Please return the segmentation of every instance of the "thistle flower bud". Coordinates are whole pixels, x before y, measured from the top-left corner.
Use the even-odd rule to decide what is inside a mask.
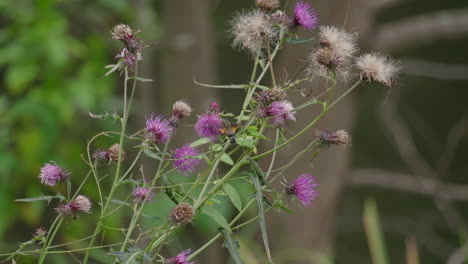
[[[258,102],[262,105],[268,105],[273,102],[277,101],[281,101],[285,99],[286,97],[286,93],[283,89],[276,87],[273,88],[269,90],[260,92],[256,94],[255,99]]]
[[[125,152],[121,147],[119,144],[114,144],[109,148],[108,152],[109,154],[109,158],[111,161],[118,162],[119,160],[119,154],[121,151],[121,161],[124,161],[125,159]]]
[[[359,57],[356,62],[356,65],[360,73],[361,80],[369,82],[377,82],[385,85],[389,87],[393,86],[395,84],[397,75],[399,71],[398,64],[389,58],[380,55],[376,53],[371,54],[366,54]]]
[[[267,107],[261,109],[260,114],[261,116],[270,118],[269,120],[272,125],[279,126],[285,126],[288,120],[289,121],[295,121],[295,113],[293,112],[294,108],[291,102],[284,100],[286,101],[277,101],[272,103]]]
[[[47,236],[47,231],[44,227],[40,227],[36,229],[33,235],[36,238],[45,238],[46,234]]]
[[[92,156],[93,158],[100,162],[107,162],[111,161],[110,156],[109,150],[99,149],[95,151]]]
[[[321,131],[317,132],[317,135],[319,139],[320,143],[323,147],[328,148],[333,144],[343,148],[345,148],[349,146],[351,140],[349,135],[346,131],[342,130],[339,130],[333,133],[326,131]]]
[[[145,198],[147,202],[151,200],[154,196],[154,193],[149,189],[151,188],[140,187],[142,186],[138,186],[134,189],[132,194],[134,198],[134,202],[139,203],[144,203],[142,202],[145,201]]]
[[[280,4],[278,0],[256,0],[256,6],[265,11],[268,12],[278,8]]]
[[[47,163],[41,168],[41,172],[40,173],[39,178],[41,178],[41,183],[51,186],[53,186],[58,182],[65,181],[70,175],[71,174],[59,166],[54,162],[51,163]]]
[[[191,250],[189,249],[180,253],[176,256],[168,259],[166,261],[167,264],[194,264],[194,262],[188,262],[188,257],[190,254]]]
[[[187,224],[192,222],[192,219],[195,213],[194,209],[193,208],[190,204],[183,202],[177,205],[171,212],[169,217],[172,222],[178,224]]]
[[[58,213],[63,216],[69,216],[79,212],[88,213],[90,213],[90,210],[92,205],[89,199],[86,197],[82,195],[78,195],[74,200],[68,203],[59,205],[55,210]]]

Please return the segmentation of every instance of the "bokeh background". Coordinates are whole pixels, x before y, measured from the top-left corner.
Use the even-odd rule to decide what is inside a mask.
[[[324,152],[311,164],[310,157],[303,158],[288,173],[292,177],[304,171],[318,176],[320,196],[312,208],[304,209],[290,203],[296,214],[270,214],[268,218],[273,254],[278,263],[373,263],[363,222],[363,204],[368,198],[376,200],[390,263],[466,263],[463,252],[467,252],[468,187],[468,4],[466,0],[439,1],[435,0],[313,0],[322,24],[340,25],[359,34],[362,51],[380,51],[400,60],[403,69],[398,85],[390,89],[375,85],[362,87],[324,119],[317,128],[349,130],[353,136],[353,147],[347,150],[333,149]],[[29,203],[14,202],[16,198],[35,197],[53,191],[41,185],[37,177],[43,163],[54,160],[73,172],[73,182],[77,185],[87,171],[81,157],[86,150],[87,140],[100,131],[117,129],[115,123],[88,118],[88,112],[98,113],[111,112],[122,107],[121,79],[117,74],[104,79],[105,65],[113,63],[121,45],[110,37],[111,26],[122,22],[142,30],[140,37],[154,46],[145,49],[141,77],[153,78],[154,82],[140,84],[131,123],[133,132],[143,126],[145,116],[152,112],[170,114],[172,103],[178,99],[187,99],[198,113],[203,112],[210,101],[218,101],[225,111],[235,111],[241,106],[242,91],[213,90],[194,85],[194,79],[206,83],[245,83],[251,70],[252,60],[249,55],[232,49],[227,35],[228,21],[235,12],[253,7],[254,0],[135,0],[131,1],[115,0],[1,0],[0,6],[0,246],[2,253],[15,251],[19,242],[28,240],[37,227],[49,225],[55,214],[47,202]],[[173,238],[176,243],[164,253],[170,255],[188,247],[197,248],[217,232],[211,220],[200,217],[196,224],[181,231]],[[281,82],[302,67],[313,45],[309,43],[284,49],[274,67]],[[266,263],[258,227],[255,223],[237,234],[245,264]],[[94,230],[91,217],[84,216],[78,221],[69,221],[57,238],[58,243],[82,238]],[[230,258],[220,241],[197,258],[197,263],[230,263]],[[161,195],[146,213],[163,218],[171,204]],[[281,152],[279,164],[288,160],[298,148],[314,136],[312,132]],[[196,138],[188,124],[172,143],[177,146]],[[80,263],[70,254],[53,254],[49,263]],[[123,210],[105,224],[120,227],[127,219]],[[311,113],[301,113],[296,124],[290,127],[291,134],[310,119]],[[91,180],[84,190],[93,198],[98,198]],[[110,259],[95,253],[92,263],[109,263]],[[105,236],[108,242],[117,241],[122,237],[118,232]],[[314,93],[314,84],[302,86],[304,94]],[[220,209],[229,217],[235,211],[227,206]],[[144,170],[150,172],[154,164],[145,159]],[[239,184],[239,188],[247,198],[252,191]],[[24,257],[17,263],[35,263],[33,258]],[[142,225],[149,227],[158,223],[147,218]],[[293,102],[301,100],[300,93],[289,96]],[[303,36],[312,36],[316,33],[299,32]],[[99,142],[103,147],[113,142]],[[187,123],[194,124],[194,117]]]

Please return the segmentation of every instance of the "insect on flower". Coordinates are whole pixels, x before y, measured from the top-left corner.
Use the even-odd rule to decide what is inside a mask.
[[[222,135],[224,135],[230,140],[231,144],[237,144],[236,141],[235,136],[237,132],[238,128],[238,126],[236,125],[232,125],[228,122],[224,122],[228,124],[219,130]]]

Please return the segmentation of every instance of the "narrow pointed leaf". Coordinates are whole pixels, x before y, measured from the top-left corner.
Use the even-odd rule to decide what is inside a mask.
[[[224,153],[223,153],[220,158],[221,161],[227,164],[232,166],[233,164],[234,166],[234,161],[232,159],[228,154]]]
[[[211,139],[206,137],[202,138],[201,138],[195,141],[190,144],[190,147],[197,147],[211,142]]]
[[[252,175],[252,180],[256,189],[255,199],[256,197],[256,199],[259,212],[259,218],[260,228],[262,235],[263,240],[265,249],[268,259],[271,263],[273,263],[269,246],[268,235],[266,226],[265,213],[264,201],[264,197],[262,189],[262,185],[259,178],[255,175]]]
[[[194,79],[194,83],[201,86],[206,87],[212,88],[229,89],[246,89],[248,85],[243,84],[241,85],[216,85],[200,83],[195,80]]]
[[[202,210],[203,213],[211,218],[223,228],[228,231],[231,232],[229,224],[225,218],[221,214],[221,213],[212,206],[204,206],[203,205]]]

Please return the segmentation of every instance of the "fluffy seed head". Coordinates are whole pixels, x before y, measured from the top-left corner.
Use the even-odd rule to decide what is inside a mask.
[[[192,111],[191,107],[185,102],[181,100],[177,101],[173,104],[173,116],[175,116],[180,119],[181,119],[190,115]]]
[[[47,231],[44,227],[41,227],[37,228],[34,234],[33,233],[34,237],[39,238],[43,238],[47,235]]]
[[[256,6],[263,10],[268,12],[274,9],[276,9],[278,8],[280,4],[278,0],[256,0]]]
[[[50,163],[46,163],[41,169],[40,173],[39,178],[41,178],[41,183],[51,186],[53,186],[58,182],[66,180],[70,175],[70,173],[66,171],[59,166],[54,162]]]
[[[322,77],[327,79],[331,77],[333,73],[337,73],[340,77],[347,78],[348,72],[351,65],[351,60],[356,52],[358,51],[356,40],[356,34],[351,34],[339,28],[328,26],[322,26],[319,33],[320,47],[312,52],[310,56],[310,64],[309,71],[313,77]]]
[[[301,174],[294,182],[292,185],[286,186],[286,192],[288,195],[292,195],[296,196],[300,203],[309,208],[312,204],[312,202],[318,195],[316,188],[319,185],[315,182],[315,178],[310,174]]]
[[[396,62],[387,57],[382,56],[376,53],[369,54],[365,54],[359,57],[356,62],[356,65],[360,73],[360,78],[365,81],[370,82],[378,82],[387,86],[390,87],[395,84],[397,75],[399,71],[399,68]]]
[[[184,146],[180,148],[175,150],[173,156],[174,161],[173,162],[173,167],[178,170],[178,172],[187,176],[188,176],[188,173],[192,173],[195,169],[195,168],[200,162],[200,160],[193,157],[199,155],[199,153],[197,149],[189,146],[190,145],[184,145]]]
[[[146,199],[148,203],[154,196],[154,193],[149,189],[151,188],[140,187],[142,186],[137,186],[137,187],[133,189],[133,193],[132,194],[134,198],[134,202],[138,203],[142,203]]]
[[[287,15],[287,14],[280,10],[278,10],[273,13],[274,14],[269,15],[269,19],[271,24],[279,24],[283,26],[284,26],[284,28],[289,30],[290,29],[292,28],[294,24],[294,20]]]
[[[55,208],[55,211],[60,214],[64,216],[68,216],[78,212],[90,213],[91,208],[92,204],[90,200],[86,197],[82,195],[78,195],[74,200],[66,204],[62,204]]]
[[[233,47],[239,47],[243,49],[247,49],[256,54],[260,51],[266,41],[266,40],[275,41],[278,36],[278,31],[268,18],[266,14],[259,10],[253,10],[246,12],[237,14],[231,22],[232,29],[231,27],[230,33],[233,37]]]
[[[309,2],[301,1],[300,1],[296,3],[294,10],[294,23],[295,25],[299,25],[305,28],[305,29],[312,30],[318,27],[319,21],[318,15],[316,13],[314,8],[312,8]]]
[[[317,135],[321,145],[326,148],[328,148],[333,144],[338,146],[344,148],[348,147],[350,145],[351,139],[348,133],[344,130],[339,130],[333,133],[332,133],[328,131],[321,131],[317,132]]]
[[[155,116],[153,113],[146,121],[146,131],[147,137],[155,143],[158,144],[163,143],[167,143],[171,137],[172,137],[174,128],[173,127],[170,123],[169,120],[165,119],[161,116]]]
[[[127,25],[123,24],[119,24],[114,27],[112,33],[112,38],[116,40],[124,40],[128,38],[133,35],[132,29]]]
[[[188,257],[191,251],[192,250],[188,249],[180,253],[176,256],[172,258],[166,260],[166,263],[169,264],[194,264],[194,262],[188,262]]]
[[[187,224],[192,222],[192,219],[195,213],[194,209],[193,208],[190,204],[183,202],[177,205],[171,212],[169,217],[172,222],[178,224]]]
[[[266,117],[270,117],[269,121],[272,125],[279,126],[285,126],[287,121],[295,121],[295,113],[293,112],[294,108],[291,102],[285,100],[283,101],[278,101],[271,103],[268,107],[264,108],[260,111],[261,116]]]

